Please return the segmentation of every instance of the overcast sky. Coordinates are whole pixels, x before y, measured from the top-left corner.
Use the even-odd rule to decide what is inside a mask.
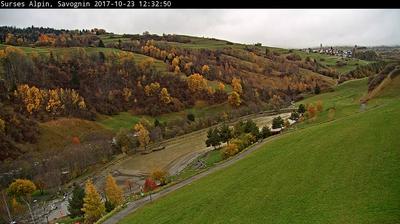
[[[199,10],[193,9],[189,10],[167,9],[118,9],[114,10],[80,9],[71,10],[5,9],[0,9],[0,25],[8,25],[20,27],[37,26],[71,29],[80,29],[103,28],[110,32],[119,33],[142,33],[146,31],[158,34],[182,34],[198,36],[211,37],[244,43],[254,43],[259,42],[264,45],[291,48],[297,48],[319,46],[320,42],[324,45],[365,45],[370,46],[375,45],[400,45],[400,9],[386,10],[345,10],[341,9],[331,10],[314,9],[310,10],[269,10],[265,9],[231,10]]]

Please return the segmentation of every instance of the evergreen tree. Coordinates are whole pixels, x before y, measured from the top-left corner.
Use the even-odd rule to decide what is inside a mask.
[[[230,139],[233,138],[233,134],[232,131],[227,124],[223,124],[219,130],[219,135],[221,142],[229,142]]]
[[[214,149],[221,144],[221,140],[219,135],[218,130],[217,128],[214,129],[210,128],[207,133],[207,138],[206,143],[207,147],[212,146],[214,147]]]
[[[282,128],[284,123],[284,121],[279,115],[277,118],[276,116],[273,120],[272,127],[274,129],[278,128]]]
[[[297,112],[301,114],[305,113],[306,109],[305,105],[304,104],[300,104],[298,108]]]
[[[82,216],[83,214],[82,208],[83,208],[85,193],[84,189],[78,185],[75,185],[75,186],[72,193],[72,197],[69,201],[68,210],[70,214],[70,217],[73,218],[78,216]]]
[[[261,131],[260,134],[261,138],[266,138],[270,136],[271,134],[271,132],[269,128],[270,127],[264,126]]]

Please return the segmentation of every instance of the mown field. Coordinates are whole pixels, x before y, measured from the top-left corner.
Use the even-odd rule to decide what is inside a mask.
[[[398,77],[380,96],[372,101],[365,111],[360,111],[358,99],[364,94],[366,80],[352,81],[338,86],[336,92],[324,94],[307,99],[304,103],[322,100],[328,105],[333,104],[337,107],[337,115],[333,121],[321,114],[319,119],[311,123],[305,123],[303,128],[291,131],[265,144],[263,148],[255,152],[232,166],[216,172],[140,209],[119,223],[400,223],[400,142],[397,137],[400,130],[400,90],[400,82]]]

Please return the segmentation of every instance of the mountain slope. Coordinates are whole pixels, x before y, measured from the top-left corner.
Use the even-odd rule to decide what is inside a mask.
[[[354,111],[351,115],[344,116],[333,121],[307,127],[284,135],[277,139],[267,143],[263,149],[256,152],[234,165],[200,180],[137,211],[125,219],[120,223],[396,223],[400,222],[400,143],[397,139],[400,125],[400,104],[394,99],[380,100],[380,105],[363,112]]]

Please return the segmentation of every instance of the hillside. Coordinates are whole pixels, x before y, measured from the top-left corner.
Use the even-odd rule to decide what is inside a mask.
[[[359,100],[367,90],[367,79],[348,82],[337,87],[336,91],[309,98],[304,103],[320,100],[324,102],[324,111],[317,120],[302,124],[302,126],[266,143],[264,147],[233,165],[197,181],[179,190],[140,209],[126,218],[121,223],[279,223],[399,223],[400,195],[399,169],[400,155],[398,149],[400,145],[397,140],[400,124],[400,110],[398,84],[398,77],[380,95],[370,101],[365,111],[360,111]],[[326,114],[331,105],[335,105],[337,112],[333,119]]]
[[[263,46],[259,44],[242,44],[211,38],[185,36],[181,35],[125,34],[121,35],[109,33],[103,30],[60,30],[33,27],[22,29],[11,27],[0,27],[0,141],[5,143],[0,144],[0,172],[5,175],[0,177],[0,186],[7,186],[14,178],[28,178],[37,182],[46,181],[48,190],[54,190],[97,167],[113,161],[119,155],[132,155],[141,150],[149,150],[167,140],[227,121],[234,121],[243,116],[287,107],[294,101],[317,94],[331,91],[342,77],[349,79],[364,77],[381,69],[376,63],[355,59],[344,59],[336,56]],[[141,140],[134,134],[141,125],[146,136]],[[141,161],[146,167],[146,161]]]
[[[25,29],[10,27],[0,27],[0,32],[3,38],[0,47],[0,89],[4,90],[0,96],[1,104],[9,110],[0,111],[0,119],[5,121],[5,136],[0,137],[8,142],[0,159],[14,158],[23,153],[28,152],[35,148],[48,149],[39,142],[48,131],[40,124],[56,119],[71,117],[95,122],[117,134],[120,129],[131,129],[137,122],[146,120],[151,124],[157,122],[161,124],[161,134],[156,134],[163,138],[169,138],[206,127],[226,119],[234,119],[240,116],[286,106],[292,101],[314,92],[316,89],[326,91],[332,88],[340,75],[369,63],[357,59],[351,60],[345,65],[338,65],[339,57],[312,53],[308,55],[301,51],[267,47],[259,45],[245,45],[217,39],[176,35],[165,35],[161,36],[149,34],[137,35],[126,34],[122,35],[107,33],[103,30],[87,31],[71,31],[32,27]],[[6,118],[12,117],[16,112],[20,115],[19,121],[8,122]],[[68,142],[71,136],[60,136],[62,142]],[[149,131],[160,132],[153,124]],[[188,121],[188,115],[194,116],[194,121]],[[63,148],[65,144],[55,144]],[[51,132],[58,132],[56,127]],[[18,133],[23,132],[22,138]],[[11,151],[19,153],[7,153]]]

